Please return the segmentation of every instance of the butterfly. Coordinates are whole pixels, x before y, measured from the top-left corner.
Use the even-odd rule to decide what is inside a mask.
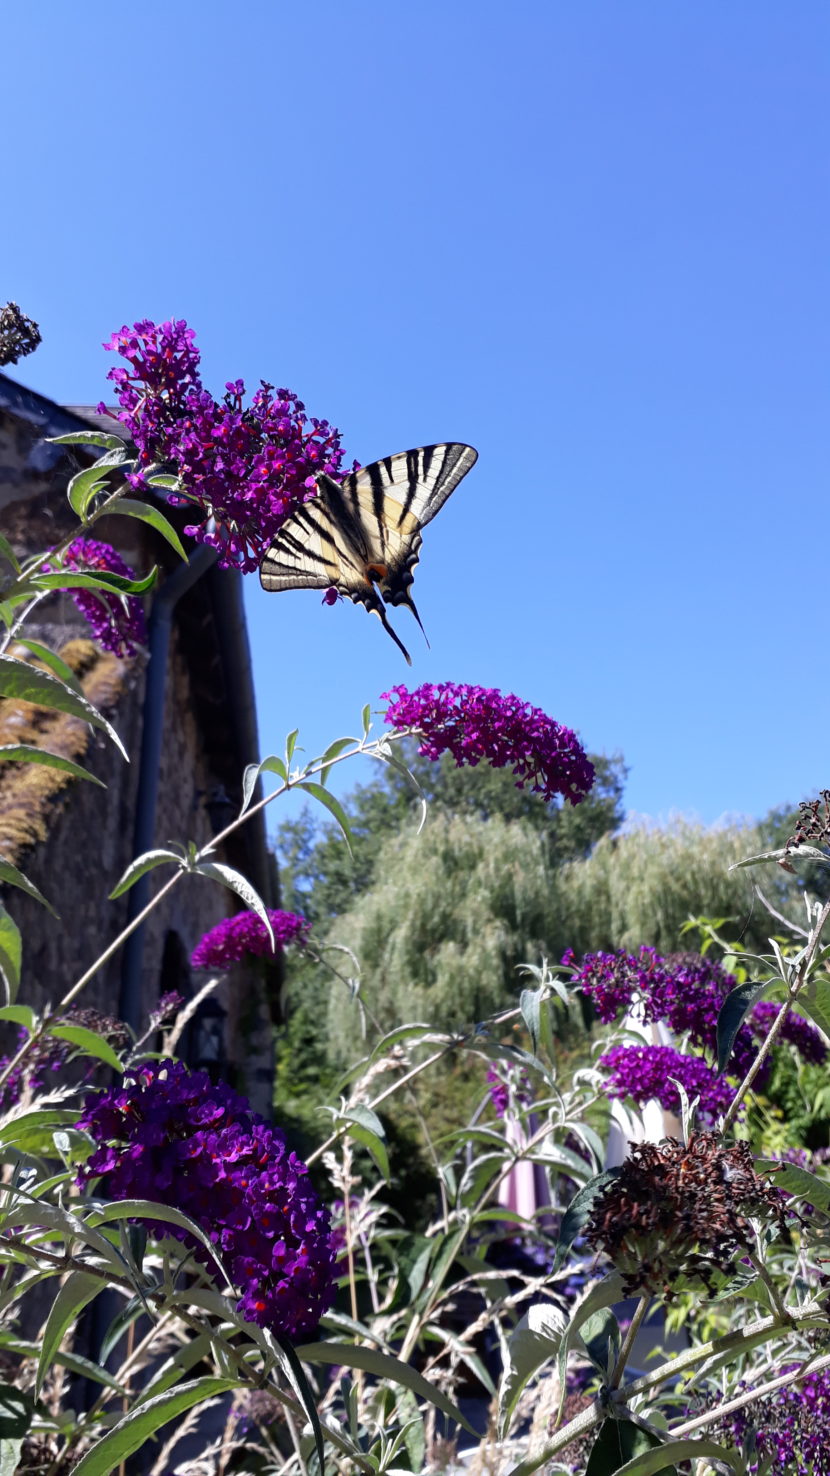
[[[477,460],[477,451],[464,444],[448,443],[417,448],[392,455],[337,480],[323,473],[317,479],[318,494],[288,518],[260,564],[260,582],[266,591],[306,588],[333,589],[376,614],[411,666],[411,657],[387,619],[384,605],[409,607],[423,632],[421,620],[409,593],[421,550],[422,532]]]

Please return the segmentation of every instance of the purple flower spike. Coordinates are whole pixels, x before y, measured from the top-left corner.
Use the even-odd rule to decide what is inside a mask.
[[[243,380],[228,381],[222,401],[215,400],[202,386],[194,331],[182,320],[155,324],[147,319],[114,334],[104,347],[125,357],[131,369],[113,368],[107,376],[115,384],[122,409],[118,416],[137,448],[137,470],[126,478],[136,490],[145,490],[149,467],[172,462],[180,484],[167,500],[178,506],[191,505],[200,520],[184,530],[198,541],[218,548],[220,565],[249,572],[257,568],[284,521],[316,493],[316,478],[322,473],[339,477],[343,454],[338,431],[324,421],[306,417],[304,404],[292,393],[263,382],[245,408]]]
[[[699,1112],[702,1118],[711,1120],[726,1112],[734,1097],[734,1088],[721,1078],[700,1058],[688,1056],[670,1047],[643,1044],[643,1046],[625,1045],[615,1046],[599,1058],[599,1065],[611,1074],[605,1088],[610,1096],[620,1098],[631,1097],[640,1107],[655,1098],[665,1110],[677,1114],[681,1112],[681,1098],[673,1077],[682,1083],[690,1100],[700,1096]]]
[[[122,658],[135,656],[137,646],[147,643],[147,630],[141,600],[136,596],[120,596],[104,591],[73,588],[69,591],[77,607],[88,621],[95,641],[103,648]],[[63,555],[62,568],[90,573],[111,572],[133,580],[134,574],[114,548],[105,543],[82,537],[73,542]]]
[[[518,787],[540,793],[547,803],[560,794],[576,805],[590,790],[594,781],[594,769],[574,733],[512,694],[465,684],[445,683],[437,685],[425,684],[410,693],[405,686],[397,686],[381,696],[391,701],[384,720],[398,729],[418,729],[421,735],[420,754],[434,760],[449,751],[458,766],[475,766],[483,759],[495,767],[511,766]]]
[[[224,969],[246,956],[271,957],[281,948],[294,943],[302,945],[306,939],[310,925],[302,915],[268,909],[268,916],[275,936],[273,949],[264,924],[255,912],[249,911],[240,912],[218,924],[201,938],[191,957],[191,963],[194,968]]]
[[[206,1072],[192,1072],[182,1063],[162,1059],[130,1069],[113,1089],[88,1095],[78,1124],[97,1144],[77,1180],[82,1186],[97,1177],[99,1193],[115,1201],[134,1198],[153,1200],[181,1210],[204,1229],[217,1248],[239,1293],[238,1310],[246,1320],[294,1339],[310,1334],[333,1299],[334,1251],[328,1214],[310,1183],[306,1165],[288,1149],[282,1133],[250,1110],[247,1101],[223,1083],[213,1084]],[[209,1252],[178,1226],[159,1221],[148,1226],[158,1238],[173,1237],[188,1245],[202,1264],[214,1266]]]

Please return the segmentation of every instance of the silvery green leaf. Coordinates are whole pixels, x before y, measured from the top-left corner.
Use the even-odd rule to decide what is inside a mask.
[[[204,1377],[175,1387],[133,1408],[108,1432],[99,1436],[85,1456],[73,1467],[72,1476],[107,1476],[124,1462],[171,1420],[180,1417],[195,1405],[240,1386],[239,1379]]]
[[[82,766],[62,755],[54,754],[33,744],[2,744],[0,748],[0,762],[27,762],[39,764],[66,772],[74,777],[88,780],[102,787],[107,787],[102,781]]]
[[[508,1355],[499,1388],[499,1414],[498,1431],[500,1440],[505,1438],[519,1397],[529,1381],[542,1366],[556,1357],[568,1320],[564,1312],[549,1302],[532,1305],[519,1322],[507,1342]]]
[[[45,907],[54,917],[58,918],[57,912],[34,884],[16,867],[4,857],[0,857],[0,883],[17,887]]]
[[[112,506],[112,514],[132,517],[150,526],[166,540],[182,560],[187,560],[187,554],[175,529],[160,509],[142,501],[131,498],[121,497]]]
[[[258,763],[246,766],[243,776],[243,801],[240,811],[240,815],[245,813],[251,803],[258,779],[262,773],[274,773],[282,780],[283,784],[288,783],[288,773],[283,759],[275,755],[271,755]]]
[[[22,941],[20,932],[13,920],[0,903],[0,973],[5,993],[4,1005],[13,1005],[19,988],[22,956]]]
[[[196,874],[203,875],[220,883],[237,894],[246,904],[249,909],[255,912],[265,927],[272,949],[276,948],[272,927],[267,910],[257,891],[243,875],[225,864],[211,861],[200,861],[193,869]]]
[[[35,1398],[39,1397],[45,1377],[51,1367],[56,1352],[70,1325],[74,1324],[83,1308],[97,1295],[106,1289],[106,1280],[79,1270],[70,1274],[57,1293],[41,1335],[41,1349],[35,1384]]]
[[[346,812],[338,800],[320,784],[309,781],[302,781],[296,786],[308,793],[326,808],[336,820],[341,830],[346,845],[350,855],[353,855],[349,822]]]
[[[56,677],[29,664],[6,656],[0,656],[0,696],[17,698],[40,706],[65,712],[105,731],[125,758],[129,759],[126,751],[112,726],[85,698]]]
[[[49,444],[62,445],[92,445],[112,450],[127,449],[124,439],[116,435],[97,431],[89,430],[75,432],[56,437],[45,438]]]
[[[381,1379],[387,1379],[408,1388],[420,1398],[428,1401],[471,1434],[476,1435],[475,1430],[454,1403],[412,1367],[395,1357],[357,1344],[325,1341],[297,1346],[296,1353],[306,1363],[340,1366],[361,1369]]]
[[[172,850],[160,848],[145,853],[129,864],[123,875],[109,896],[109,900],[114,900],[128,890],[145,874],[159,865],[172,862],[182,869],[184,865],[183,857]]]

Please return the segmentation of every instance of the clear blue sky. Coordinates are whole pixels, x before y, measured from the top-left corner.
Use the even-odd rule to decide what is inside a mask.
[[[211,389],[236,376],[291,385],[314,413],[340,425],[348,455],[363,462],[431,440],[463,439],[479,448],[480,462],[427,532],[414,594],[432,644],[428,651],[405,611],[393,616],[416,661],[412,675],[375,619],[347,603],[328,609],[313,592],[267,596],[247,581],[263,753],[299,724],[309,751],[352,727],[362,706],[397,681],[464,680],[514,691],[580,731],[590,749],[623,752],[631,768],[626,801],[634,812],[757,813],[830,784],[830,686],[827,669],[830,10],[826,0],[568,0],[418,0],[310,0],[292,6],[272,0],[147,0],[131,9],[41,0],[4,8],[4,220],[0,298],[12,297],[42,324],[44,346],[14,371],[21,381],[60,401],[98,401],[111,360],[99,346],[112,329],[140,317],[184,316],[197,332]]]

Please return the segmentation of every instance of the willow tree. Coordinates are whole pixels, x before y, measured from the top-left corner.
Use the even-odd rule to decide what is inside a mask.
[[[664,828],[640,827],[599,840],[589,857],[555,866],[541,833],[526,822],[439,813],[431,815],[421,836],[407,831],[389,840],[378,853],[374,884],[330,927],[329,938],[350,948],[360,963],[362,997],[385,1029],[405,1019],[421,1019],[445,1028],[463,1027],[516,1000],[521,985],[520,964],[559,960],[568,946],[580,953],[651,944],[663,953],[698,946],[699,936],[682,931],[689,918],[704,915],[724,920],[725,935],[759,947],[774,927],[754,897],[750,872],[729,868],[759,847],[757,831],[750,825],[711,829],[680,820]],[[344,988],[331,992],[328,1026],[332,1059],[342,1059],[354,1044],[360,1014]]]

